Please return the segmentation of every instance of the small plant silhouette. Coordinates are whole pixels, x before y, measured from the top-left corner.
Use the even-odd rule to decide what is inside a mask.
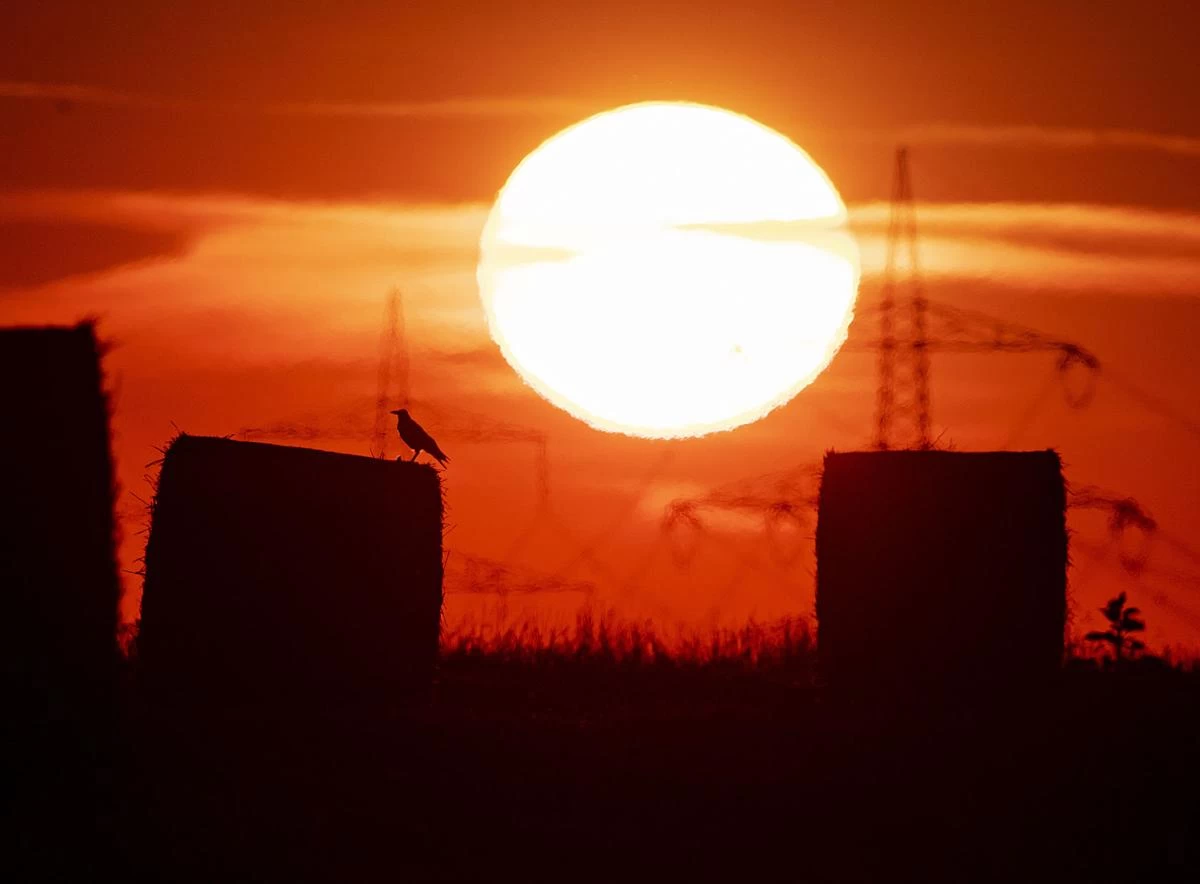
[[[1125,658],[1127,650],[1131,655],[1145,650],[1145,644],[1131,635],[1145,630],[1145,623],[1140,617],[1140,609],[1126,606],[1127,594],[1123,592],[1109,600],[1106,605],[1099,609],[1109,622],[1109,628],[1104,631],[1093,631],[1086,634],[1085,639],[1090,642],[1105,643],[1111,647],[1115,665],[1120,666]]]

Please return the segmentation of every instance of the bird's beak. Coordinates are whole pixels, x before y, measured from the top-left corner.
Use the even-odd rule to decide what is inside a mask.
[[[393,410],[388,413],[395,415],[399,415],[400,411],[401,410]]]

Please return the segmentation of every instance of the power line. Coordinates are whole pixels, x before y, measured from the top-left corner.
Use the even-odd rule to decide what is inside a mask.
[[[1175,424],[1196,438],[1200,438],[1200,422],[1180,410],[1161,397],[1147,391],[1112,370],[1106,366],[1102,374],[1105,379],[1143,407]]]
[[[561,567],[555,570],[560,575],[568,573],[582,561],[593,556],[598,549],[613,537],[615,532],[627,522],[629,516],[636,508],[645,492],[657,479],[675,456],[677,450],[672,446],[667,446],[628,496],[626,502],[612,519],[594,533],[592,539]]]
[[[1000,447],[1003,451],[1012,448],[1021,436],[1026,432],[1053,392],[1057,383],[1059,375],[1057,371],[1051,373],[1031,403],[1014,424],[1008,436]]]

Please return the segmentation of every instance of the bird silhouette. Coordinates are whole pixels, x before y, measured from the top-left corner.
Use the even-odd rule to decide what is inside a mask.
[[[410,461],[414,461],[422,451],[427,452],[436,459],[444,466],[449,460],[448,456],[442,451],[435,440],[411,417],[406,409],[400,409],[389,412],[397,416],[397,431],[402,441],[413,450],[413,455]]]

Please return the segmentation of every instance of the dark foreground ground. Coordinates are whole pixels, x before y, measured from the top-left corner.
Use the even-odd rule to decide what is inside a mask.
[[[568,659],[522,661],[502,656],[458,654],[444,660],[435,691],[409,708],[374,704],[268,713],[265,707],[195,711],[180,702],[147,703],[129,677],[114,716],[101,715],[82,737],[65,725],[11,729],[19,785],[7,825],[15,880],[222,881],[736,880],[1113,881],[1200,880],[1200,679],[1195,674],[1072,672],[1038,696],[943,706],[895,696],[857,705],[833,703],[793,668],[728,664],[687,667]]]

